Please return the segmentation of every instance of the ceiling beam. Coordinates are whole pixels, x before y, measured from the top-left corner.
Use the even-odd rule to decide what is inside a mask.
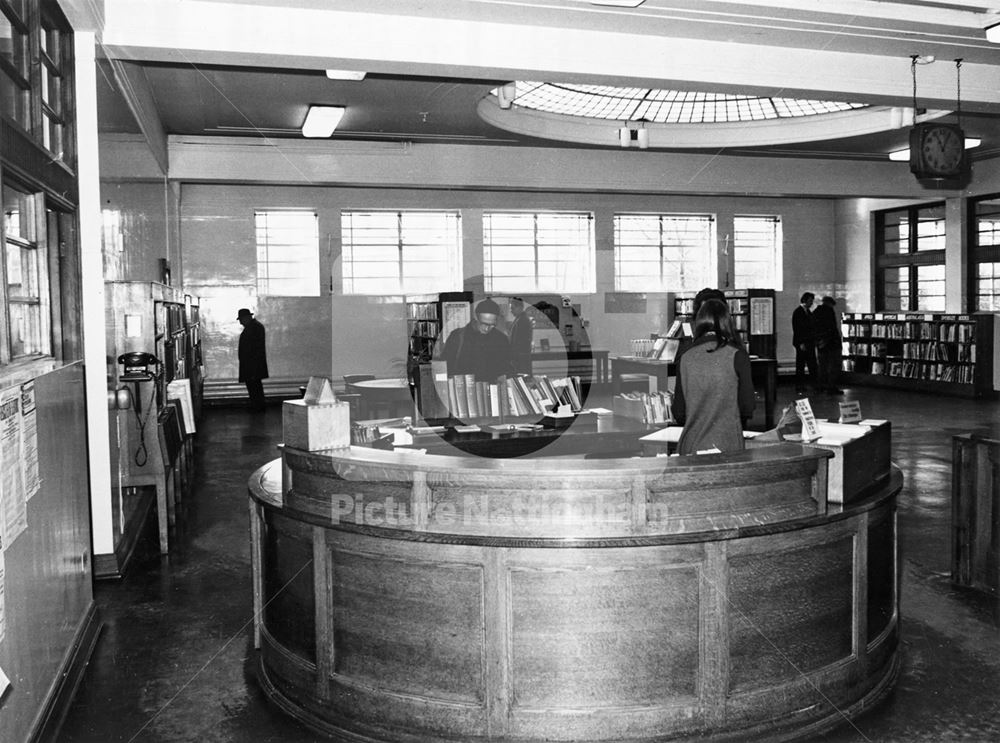
[[[115,80],[152,153],[165,176],[169,171],[169,159],[166,133],[159,116],[152,90],[141,65],[117,59],[109,59]]]
[[[107,54],[133,60],[322,69],[332,67],[405,75],[422,74],[461,78],[524,79],[731,91],[906,106],[911,101],[912,85],[910,55],[882,52],[877,39],[871,40],[867,53],[703,39],[673,38],[668,35],[475,20],[338,10],[336,2],[301,7],[193,0],[106,0],[106,23],[103,40]],[[961,69],[962,105],[966,109],[1000,113],[1000,65],[966,62]],[[918,68],[918,106],[952,108],[956,97],[956,70],[950,59]]]

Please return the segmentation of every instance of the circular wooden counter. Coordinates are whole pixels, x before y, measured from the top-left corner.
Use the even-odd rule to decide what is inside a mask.
[[[873,705],[891,686],[896,676],[898,609],[895,500],[903,479],[897,469],[875,489],[846,507],[826,503],[827,452],[784,443],[734,454],[666,458],[493,460],[352,448],[314,454],[287,448],[250,479],[257,647],[260,683],[280,707],[318,729],[350,741],[733,740],[788,739],[829,728]]]

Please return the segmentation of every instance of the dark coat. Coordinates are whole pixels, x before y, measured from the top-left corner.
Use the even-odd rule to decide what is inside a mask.
[[[266,355],[264,326],[254,318],[250,318],[244,327],[239,338],[238,350],[239,370],[238,381],[245,382],[249,379],[265,379],[269,377]]]
[[[495,382],[498,376],[513,373],[509,340],[505,334],[493,327],[487,334],[479,333],[474,320],[467,325],[453,331],[446,340],[443,357],[447,364],[447,372],[450,377],[459,374],[474,374],[478,381]]]
[[[813,316],[815,335],[815,342],[818,349],[838,347],[841,337],[837,315],[832,305],[821,304],[813,311]]]
[[[793,332],[792,343],[797,348],[803,344],[812,345],[815,341],[814,316],[800,304],[793,312],[792,319],[792,328]]]

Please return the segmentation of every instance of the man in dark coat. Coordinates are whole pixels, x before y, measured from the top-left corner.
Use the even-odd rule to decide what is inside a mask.
[[[446,341],[443,356],[447,364],[447,372],[450,377],[459,374],[474,374],[477,381],[495,382],[498,376],[511,374],[513,370],[511,359],[511,349],[508,337],[496,327],[500,307],[491,299],[485,299],[476,306],[473,319],[466,325],[451,332]]]
[[[806,392],[804,375],[807,368],[813,384],[818,384],[818,376],[815,337],[814,320],[811,311],[815,298],[814,293],[806,292],[801,296],[800,304],[794,311],[792,316],[793,344],[796,352],[795,369],[795,385],[797,394]]]
[[[813,314],[815,333],[815,342],[818,358],[818,383],[822,391],[832,394],[842,394],[837,385],[841,364],[842,348],[842,338],[839,326],[839,322],[835,309],[836,301],[833,297],[825,296]]]
[[[249,309],[240,308],[237,319],[243,327],[239,340],[238,350],[239,370],[238,380],[245,383],[249,397],[249,409],[253,412],[264,412],[265,402],[262,380],[269,376],[265,348],[265,327],[255,319]]]

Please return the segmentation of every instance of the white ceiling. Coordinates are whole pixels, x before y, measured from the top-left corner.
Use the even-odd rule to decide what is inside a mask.
[[[97,29],[103,56],[116,62],[102,67],[99,110],[103,131],[126,132],[160,126],[161,133],[296,137],[309,103],[345,104],[349,110],[335,138],[470,142],[554,146],[553,142],[504,132],[483,122],[475,112],[479,100],[497,83],[516,78],[767,94],[902,106],[912,105],[911,55],[933,56],[937,61],[916,67],[918,108],[954,109],[958,83],[955,59],[961,59],[962,123],[968,135],[984,139],[976,158],[1000,154],[1000,46],[986,41],[984,28],[1000,21],[1000,14],[984,3],[963,1],[785,0],[648,0],[637,9],[602,8],[584,0],[517,2],[513,0],[383,0],[105,0],[102,7],[89,0],[63,1],[72,23]],[[905,128],[833,140],[752,148],[774,155],[877,159],[906,144]],[[329,81],[322,71],[328,67],[369,71],[363,82]]]

